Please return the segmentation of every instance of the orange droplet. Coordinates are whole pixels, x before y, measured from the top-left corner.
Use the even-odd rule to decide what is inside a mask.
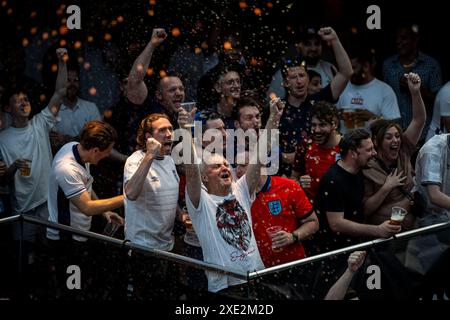
[[[51,71],[53,72],[57,72],[58,68],[56,64],[53,64],[51,67]]]
[[[175,27],[176,28],[173,28],[171,32],[172,34],[172,36],[176,37],[180,36],[181,33],[179,28]]]
[[[117,19],[118,22],[121,23],[125,20],[124,19],[122,16],[118,16]]]
[[[91,87],[89,90],[89,94],[93,96],[96,95],[97,91],[98,90],[94,87]]]
[[[275,92],[271,92],[269,95],[270,99],[273,100],[277,98],[277,94],[276,96]]]
[[[84,61],[83,57],[80,56],[80,58],[79,56],[77,60],[79,64],[82,64]]]
[[[7,11],[8,16],[9,15],[12,15],[13,11],[10,7]]]
[[[112,110],[108,109],[109,110],[105,110],[103,114],[104,118],[106,119],[110,119],[112,116],[112,112],[113,114]]]
[[[252,57],[250,60],[250,65],[255,66],[259,63],[258,62],[256,58]]]
[[[33,18],[37,16],[37,12],[36,11],[33,11],[32,13],[31,11],[30,18]]]
[[[65,25],[67,21],[67,17],[66,19],[65,17],[61,19],[61,23]]]
[[[156,0],[151,0],[149,1],[150,5],[155,5],[156,4]]]
[[[246,2],[245,1],[241,1],[240,3],[239,1],[239,7],[242,9],[246,9],[248,6]]]
[[[150,16],[154,16],[154,10],[148,10],[148,15]]]
[[[117,20],[112,20],[111,22],[111,26],[113,26],[113,27],[117,25]]]
[[[60,46],[62,47],[66,46],[67,43],[66,40],[62,39],[61,41],[60,39]]]
[[[51,35],[53,36],[55,36],[59,33],[55,30],[52,30]]]
[[[76,41],[74,44],[74,48],[77,49],[81,48],[82,45],[80,41]]]
[[[232,45],[231,42],[227,41],[225,41],[223,46],[225,50],[228,50],[232,49]]]
[[[163,78],[167,76],[167,74],[164,70],[160,70],[159,74],[161,78]]]
[[[206,41],[204,41],[203,43],[202,41],[201,48],[205,50],[208,49],[208,45]]]
[[[68,33],[68,28],[64,25],[62,25],[59,29],[59,33],[62,35],[64,35]]]
[[[63,9],[61,8],[59,8],[56,10],[56,14],[59,16],[61,16],[63,13]]]
[[[28,45],[29,44],[29,40],[26,38],[25,37],[22,41],[22,44],[24,47]]]
[[[7,5],[7,1],[6,0],[2,2],[1,6],[4,7]]]
[[[93,36],[88,36],[87,39],[88,42],[93,42],[94,40]]]
[[[271,2],[267,2],[266,4],[268,8],[273,8],[273,3]]]
[[[30,31],[31,34],[33,35],[37,33],[37,27],[32,27]]]
[[[45,40],[46,40],[50,37],[49,36],[48,32],[44,32],[42,35],[42,39]]]
[[[40,97],[40,101],[43,102],[46,100],[46,96],[43,94],[41,94]]]
[[[254,10],[254,14],[259,16],[263,13],[262,12],[260,8],[255,8]]]
[[[85,70],[89,70],[91,67],[90,63],[86,61],[85,63],[84,61],[83,67]]]
[[[357,34],[358,32],[357,28],[356,27],[352,27],[351,30],[351,31],[353,34]]]
[[[201,54],[202,50],[200,48],[196,47],[194,51],[196,55],[197,53],[197,55]]]
[[[109,41],[113,38],[112,37],[111,34],[107,33],[104,35],[104,40]]]
[[[153,69],[154,68],[148,68],[146,73],[148,76],[152,76],[154,72]]]

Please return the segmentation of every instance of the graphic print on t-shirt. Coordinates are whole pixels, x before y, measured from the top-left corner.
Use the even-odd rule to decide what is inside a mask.
[[[247,251],[250,245],[251,235],[251,228],[248,217],[246,212],[236,199],[225,200],[223,204],[219,204],[216,213],[217,227],[223,239],[232,246],[240,250]]]

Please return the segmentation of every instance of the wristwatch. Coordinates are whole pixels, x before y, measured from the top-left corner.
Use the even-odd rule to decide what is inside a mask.
[[[299,238],[298,235],[293,232],[291,232],[292,238],[293,236],[294,243],[295,243],[299,242]]]

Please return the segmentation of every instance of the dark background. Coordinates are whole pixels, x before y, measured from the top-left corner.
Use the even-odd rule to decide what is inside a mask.
[[[396,26],[403,23],[418,23],[421,37],[420,44],[421,50],[437,59],[441,64],[445,83],[449,78],[449,49],[446,45],[450,29],[447,25],[448,14],[443,1],[424,1],[418,4],[408,1],[360,1],[326,0],[319,1],[287,0],[237,0],[187,1],[183,0],[95,1],[62,1],[0,0],[0,81],[12,86],[25,83],[30,89],[30,98],[42,106],[53,89],[55,72],[51,72],[51,66],[55,63],[54,50],[61,45],[61,40],[65,40],[65,46],[69,49],[72,62],[79,56],[83,56],[87,47],[102,49],[104,62],[120,77],[127,74],[134,60],[150,38],[152,27],[165,27],[170,36],[155,53],[151,63],[154,73],[146,79],[152,89],[160,70],[166,70],[170,56],[180,44],[187,43],[199,46],[202,35],[192,33],[197,21],[202,21],[206,35],[219,23],[223,34],[232,34],[240,39],[247,63],[253,59],[258,88],[262,91],[267,87],[280,56],[291,48],[297,32],[302,26],[312,24],[319,27],[329,25],[336,29],[347,50],[358,44],[366,43],[375,49],[378,66],[378,77],[383,59],[395,53],[394,38]],[[77,4],[81,9],[82,30],[63,30],[64,19],[69,16],[61,5]],[[365,24],[369,15],[366,10],[372,3],[381,7],[381,30],[368,30]],[[30,63],[29,57],[37,51],[45,54],[41,62]],[[175,37],[170,34],[174,27],[180,29],[180,35]],[[43,32],[49,33],[48,41],[42,41]],[[80,48],[73,48],[77,40],[81,43]],[[260,9],[260,15],[255,14],[255,8]],[[110,39],[105,39],[105,34],[110,34]],[[119,16],[123,18],[122,23],[117,20]],[[153,9],[153,15],[148,14]]]

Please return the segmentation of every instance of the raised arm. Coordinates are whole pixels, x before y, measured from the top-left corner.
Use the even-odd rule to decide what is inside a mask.
[[[190,200],[195,208],[199,208],[198,207],[200,201],[201,189],[202,182],[201,179],[201,175],[199,166],[195,161],[197,157],[196,152],[195,143],[191,133],[190,127],[185,126],[189,121],[189,113],[184,110],[183,108],[179,108],[178,113],[178,122],[181,129],[188,131],[188,134],[183,136],[183,144],[189,144],[191,149],[190,151],[191,157],[188,162],[183,164],[185,171],[187,192]],[[191,117],[195,115],[196,109],[195,107],[191,112]]]
[[[144,82],[144,78],[146,74],[148,68],[155,48],[161,44],[167,36],[165,30],[161,28],[155,28],[152,32],[151,40],[150,41],[142,52],[135,61],[129,74],[127,88],[127,97],[129,101],[137,105],[141,105],[147,97],[148,93],[147,87]]]
[[[412,120],[409,125],[404,134],[404,135],[413,145],[417,145],[422,133],[426,120],[426,111],[424,102],[422,98],[420,89],[421,87],[421,79],[416,73],[410,73],[405,76],[408,82],[408,87],[410,91],[412,100]]]
[[[330,26],[325,28],[321,28],[318,32],[322,39],[327,42],[331,46],[334,53],[337,65],[337,73],[330,83],[331,87],[332,94],[334,99],[337,100],[346,87],[348,81],[351,77],[353,73],[351,62],[335,31]]]
[[[280,98],[275,98],[270,101],[270,115],[265,128],[267,132],[267,141],[261,141],[262,136],[261,135],[258,141],[258,146],[262,143],[267,143],[267,150],[271,150],[272,140],[271,129],[277,129],[283,112],[284,106],[284,102],[282,102]],[[256,159],[251,159],[248,169],[245,176],[246,180],[249,190],[250,195],[254,193],[259,183],[260,173],[260,169],[262,165],[259,160],[256,154],[251,154],[250,157],[256,157]]]
[[[127,198],[131,201],[135,201],[139,196],[142,191],[143,187],[145,181],[153,161],[160,153],[161,149],[161,145],[158,141],[153,138],[148,138],[146,142],[146,153],[139,166],[129,181],[125,184],[124,188],[124,192]]]
[[[57,116],[59,112],[63,99],[66,94],[67,84],[68,80],[68,76],[66,62],[68,59],[67,50],[64,48],[59,48],[55,51],[58,58],[58,71],[55,88],[55,91],[49,102],[48,107],[51,113],[55,116]]]

